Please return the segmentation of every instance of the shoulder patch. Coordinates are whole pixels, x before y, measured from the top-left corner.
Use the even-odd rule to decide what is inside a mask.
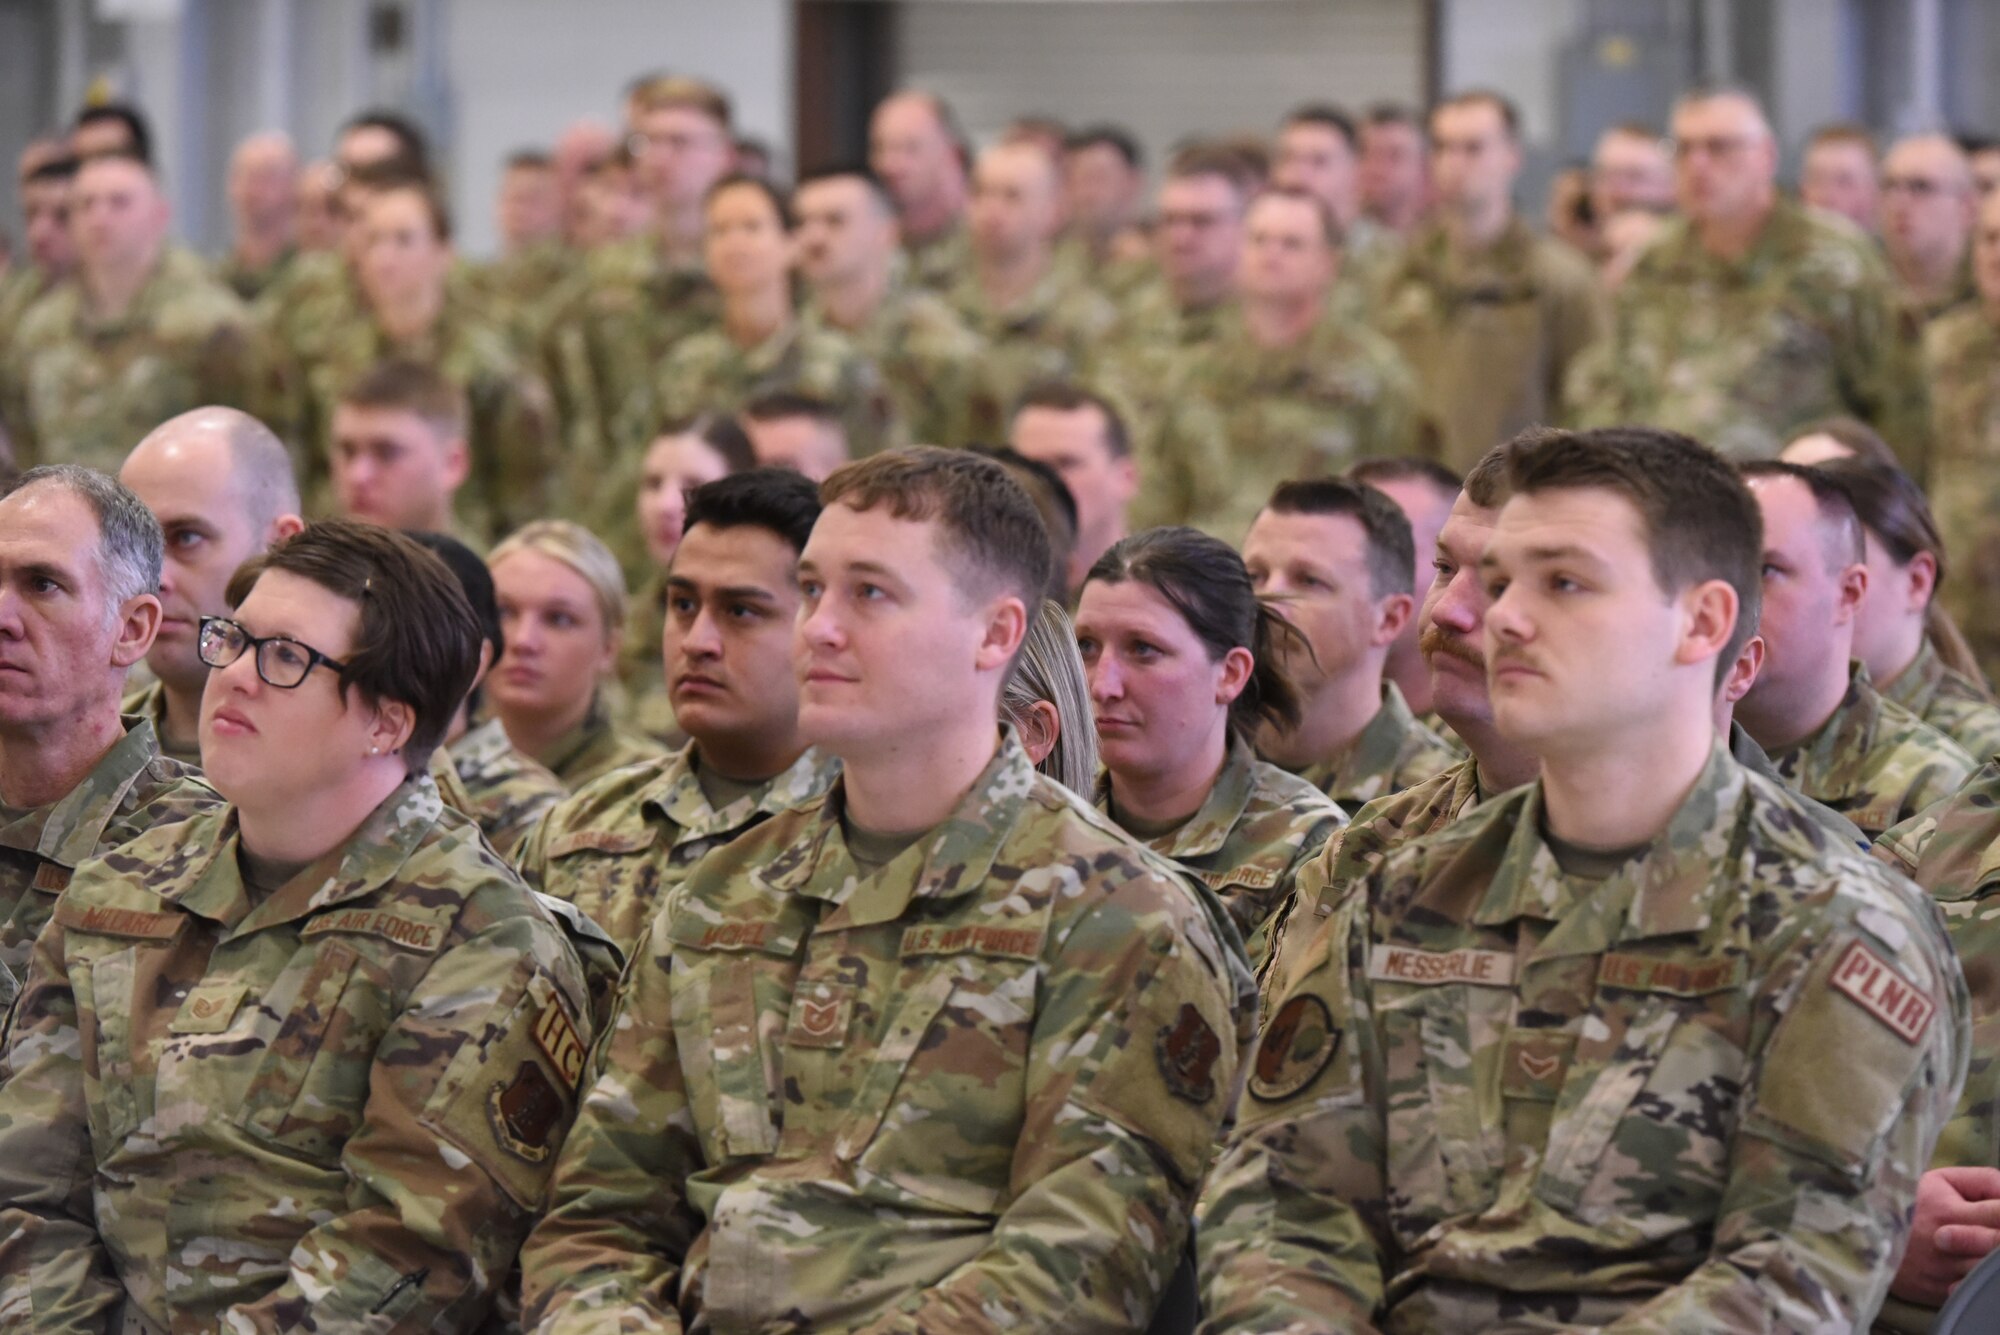
[[[1936,1004],[1864,943],[1856,940],[1845,951],[1831,974],[1831,985],[1884,1025],[1905,1043],[1915,1046],[1921,1041],[1934,1015]]]
[[[1399,982],[1428,986],[1456,984],[1497,987],[1512,986],[1515,974],[1515,957],[1503,952],[1464,948],[1442,952],[1378,944],[1371,947],[1368,976],[1371,980]]]
[[[376,936],[404,948],[424,953],[434,953],[441,947],[444,931],[439,922],[381,909],[365,908],[338,909],[320,915],[307,922],[300,934],[303,941],[330,933],[347,933]]]
[[[1163,1080],[1171,1095],[1199,1106],[1208,1103],[1215,1095],[1217,1089],[1212,1070],[1222,1054],[1221,1040],[1193,1002],[1183,1002],[1173,1022],[1161,1027],[1156,1035],[1155,1050]]]
[[[169,912],[158,912],[98,905],[76,905],[63,900],[58,902],[54,918],[67,930],[130,938],[162,941],[171,940],[178,934],[186,920],[185,915]]]
[[[1280,1008],[1261,1036],[1247,1088],[1254,1098],[1267,1103],[1285,1099],[1310,1085],[1326,1067],[1337,1051],[1342,1035],[1333,1023],[1326,1003],[1314,994],[1295,995]]]
[[[553,1134],[564,1109],[563,1098],[540,1065],[533,1061],[520,1062],[511,1083],[494,1082],[487,1096],[487,1114],[495,1139],[505,1151],[530,1163],[543,1164],[551,1155]]]
[[[532,1031],[535,1043],[570,1087],[575,1089],[583,1071],[585,1056],[584,1044],[556,996],[552,994],[547,999]]]

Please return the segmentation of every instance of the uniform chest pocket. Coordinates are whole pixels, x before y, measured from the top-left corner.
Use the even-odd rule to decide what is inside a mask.
[[[676,955],[670,1006],[671,1019],[691,1110],[707,1161],[715,1165],[732,1158],[768,1156],[778,1148],[782,1047],[796,960],[748,950]]]
[[[374,970],[352,946],[330,941],[298,959],[286,972],[298,978],[295,985],[282,973],[266,995],[247,997],[229,1028],[202,1043],[220,1057],[247,1039],[260,1045],[254,1055],[236,1059],[256,1063],[240,1096],[239,1124],[254,1135],[300,1157],[328,1164],[338,1161],[340,1148],[361,1126],[375,1054],[390,1024],[390,1001]],[[185,1012],[200,1002],[199,991],[182,1006]],[[197,1048],[186,1059],[198,1063],[205,1055]]]
[[[1555,1208],[1635,1245],[1685,1228],[1686,1219],[1712,1217],[1727,1179],[1729,1148],[1739,1116],[1746,1067],[1741,1032],[1748,1019],[1735,1006],[1739,994],[1733,991],[1706,996],[1603,993],[1585,1024],[1559,1103],[1536,1195]]]
[[[1412,1244],[1442,1219],[1480,1212],[1496,1199],[1503,1156],[1499,1062],[1513,1002],[1512,990],[1456,984],[1421,986],[1378,984],[1373,1003],[1383,1051],[1388,1178],[1399,1185],[1389,1201],[1392,1225],[1404,1242]]]
[[[854,1100],[835,1137],[834,1154],[919,1201],[956,1212],[991,1215],[1006,1191],[1025,1113],[1029,1051],[1038,973],[1032,962],[965,955],[945,960],[925,959],[926,970],[904,969]]]

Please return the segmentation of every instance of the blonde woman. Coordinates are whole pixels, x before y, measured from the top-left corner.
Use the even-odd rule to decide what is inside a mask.
[[[507,647],[486,685],[491,706],[515,747],[550,769],[571,791],[611,770],[662,755],[661,746],[614,723],[603,694],[615,673],[626,618],[626,587],[618,562],[606,546],[582,526],[560,519],[530,522],[501,543],[489,557]]]

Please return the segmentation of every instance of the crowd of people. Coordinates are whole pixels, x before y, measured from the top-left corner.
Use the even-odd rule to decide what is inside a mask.
[[[1985,963],[2000,842],[2000,359],[2000,148],[1929,133],[1878,148],[1855,126],[1815,132],[1794,197],[1763,110],[1740,89],[1691,90],[1661,127],[1613,126],[1534,222],[1517,208],[1521,124],[1504,96],[1467,90],[1418,111],[1301,106],[1274,130],[1176,145],[1153,187],[1131,134],[1026,117],[976,151],[937,95],[904,90],[874,109],[868,160],[778,183],[714,86],[662,73],[627,88],[620,131],[586,121],[505,165],[496,259],[460,258],[430,144],[398,114],[357,115],[320,163],[261,133],[231,159],[229,253],[209,262],[176,245],[140,111],[96,106],[21,161],[25,238],[0,307],[0,1325],[10,1331],[1390,1332],[1705,1329],[1917,1332],[2000,1241],[2000,976]]]

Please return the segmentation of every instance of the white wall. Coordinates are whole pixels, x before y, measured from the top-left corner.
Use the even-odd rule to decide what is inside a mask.
[[[501,162],[514,148],[550,144],[566,124],[585,115],[616,122],[618,92],[633,75],[659,67],[708,79],[727,89],[733,97],[738,132],[765,138],[788,154],[792,127],[792,9],[787,0],[445,0],[443,36],[455,139],[450,155],[451,195],[462,249],[471,254],[488,254],[496,243],[493,209]]]

